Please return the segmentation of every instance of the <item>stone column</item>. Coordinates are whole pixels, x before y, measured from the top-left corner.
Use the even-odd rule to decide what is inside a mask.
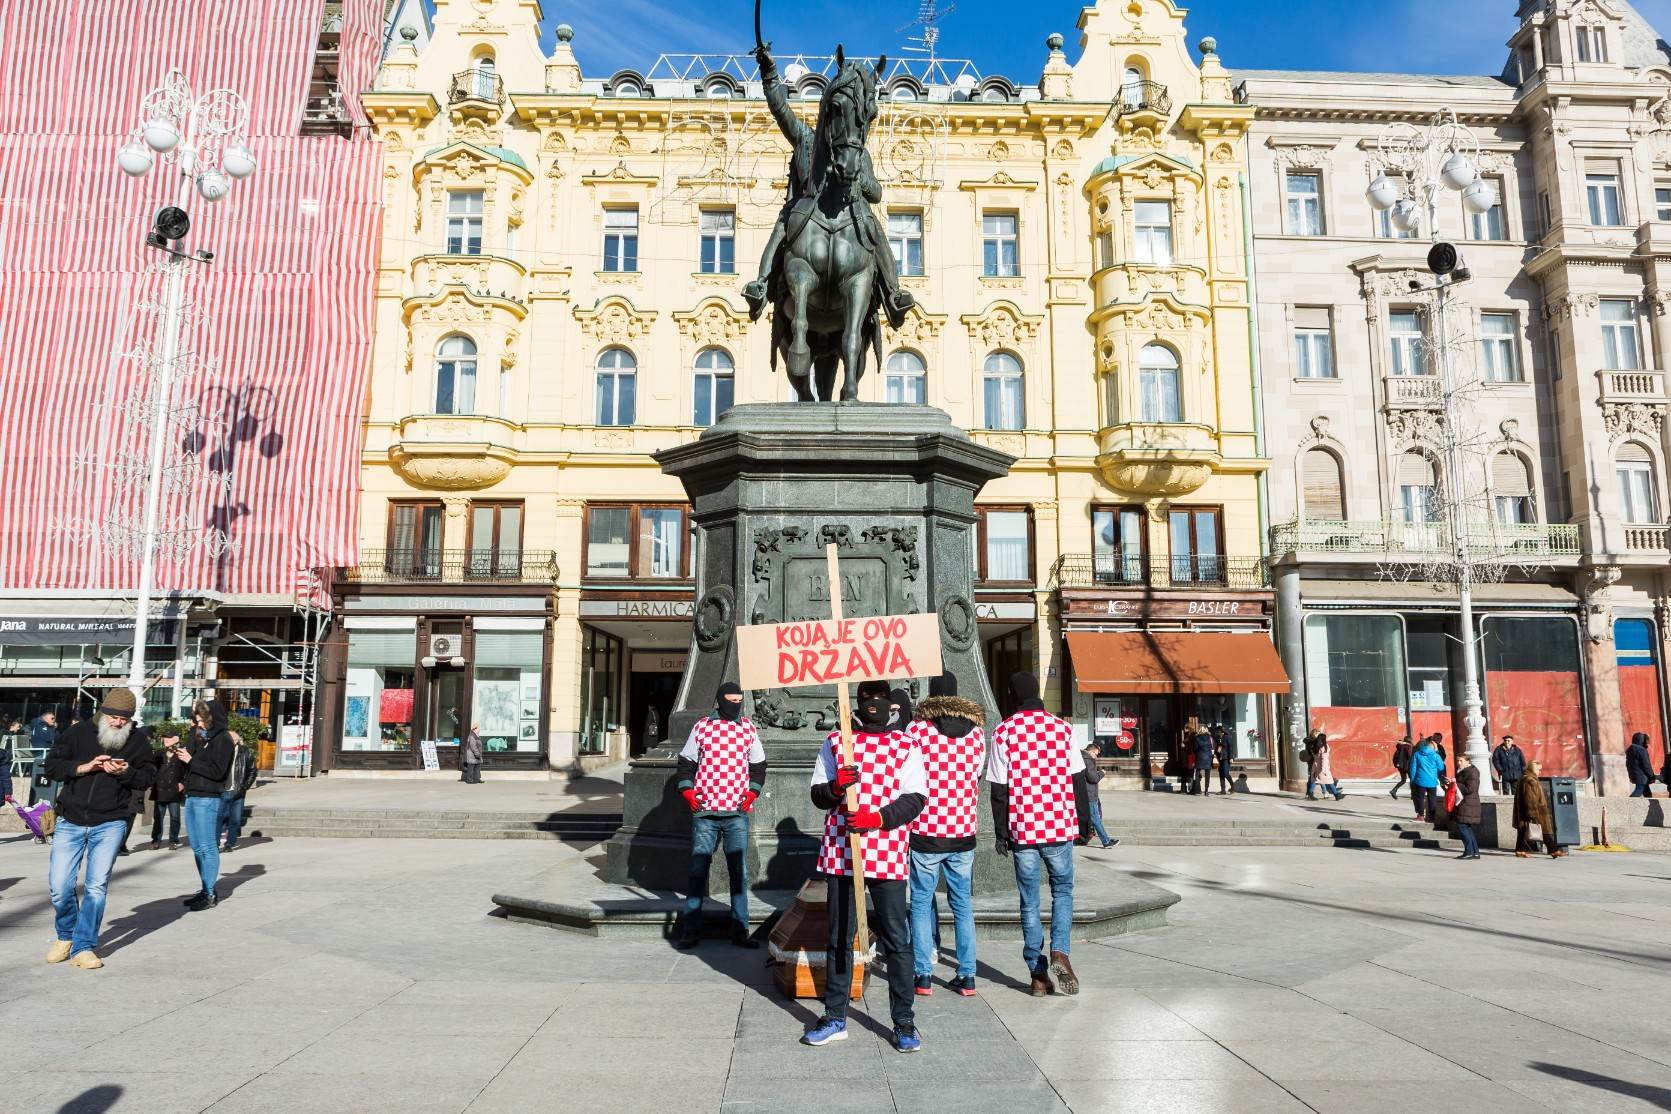
[[[581,722],[581,657],[583,633],[579,617],[580,590],[578,586],[585,567],[582,546],[583,499],[556,499],[556,528],[554,543],[559,582],[555,596],[549,684],[549,704],[546,709],[549,756],[552,769],[572,769],[578,766],[578,739]]]
[[[1583,603],[1583,636],[1585,694],[1588,711],[1588,729],[1594,785],[1599,796],[1628,795],[1631,787],[1625,774],[1624,753],[1626,743],[1617,669],[1617,653],[1612,630],[1611,587],[1620,580],[1621,570],[1616,566],[1598,566],[1580,572],[1580,592]]]
[[[1274,568],[1276,604],[1275,629],[1277,651],[1290,680],[1291,689],[1286,701],[1286,715],[1283,723],[1278,725],[1272,743],[1273,753],[1279,760],[1278,777],[1292,779],[1292,772],[1298,770],[1298,748],[1307,730],[1301,572],[1299,564],[1289,563]]]

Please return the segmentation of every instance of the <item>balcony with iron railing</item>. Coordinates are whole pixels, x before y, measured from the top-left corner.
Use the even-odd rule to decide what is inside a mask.
[[[1081,553],[1061,555],[1052,570],[1052,587],[1073,589],[1098,588],[1148,590],[1261,590],[1269,587],[1268,569],[1263,558],[1208,555],[1155,556]]]
[[[549,550],[503,551],[477,549],[459,550],[422,549],[368,549],[361,552],[362,564],[341,569],[339,579],[346,583],[365,584],[394,584],[398,583],[531,584],[556,582],[557,574],[556,554]]]
[[[1272,555],[1336,555],[1342,558],[1379,558],[1389,555],[1409,559],[1444,559],[1454,553],[1452,530],[1447,523],[1433,522],[1317,520],[1299,519],[1270,527]],[[1579,526],[1572,524],[1515,524],[1483,521],[1470,524],[1466,532],[1466,547],[1470,557],[1485,559],[1496,557],[1514,561],[1540,562],[1576,558],[1581,552]]]
[[[448,89],[448,104],[456,107],[472,103],[497,107],[504,104],[503,81],[497,74],[485,69],[470,69],[453,74]]]
[[[1167,85],[1151,80],[1126,82],[1122,87],[1116,105],[1117,115],[1124,116],[1145,113],[1151,113],[1162,116],[1169,115],[1173,106]]]

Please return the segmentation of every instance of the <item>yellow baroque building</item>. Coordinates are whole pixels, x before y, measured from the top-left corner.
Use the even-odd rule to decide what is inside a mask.
[[[770,367],[768,327],[749,323],[739,287],[752,277],[782,199],[787,156],[750,57],[665,55],[641,72],[587,73],[584,44],[560,26],[550,56],[541,53],[538,0],[438,0],[428,45],[396,44],[364,101],[387,154],[374,365],[365,434],[361,565],[340,571],[326,669],[321,764],[372,771],[454,765],[458,738],[478,726],[490,770],[582,770],[639,753],[663,737],[690,635],[692,535],[680,485],[661,474],[650,454],[694,437],[729,405],[788,398],[787,381]],[[1169,0],[1107,0],[1080,12],[1077,59],[1052,34],[1030,84],[980,73],[974,62],[890,61],[869,145],[886,194],[879,209],[905,282],[920,303],[861,385],[865,401],[926,401],[1017,462],[1009,477],[982,492],[976,550],[979,616],[996,692],[1014,669],[1036,669],[1052,699],[1133,779],[1178,772],[1177,733],[1191,716],[1236,730],[1247,775],[1272,778],[1271,751],[1270,595],[1262,561],[1264,449],[1252,334],[1245,134],[1253,109],[1236,101],[1211,39],[1189,47],[1181,10]],[[810,122],[833,59],[782,53],[778,66]]]

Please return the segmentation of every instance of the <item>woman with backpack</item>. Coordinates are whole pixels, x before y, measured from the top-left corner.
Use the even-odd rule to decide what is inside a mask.
[[[1332,794],[1337,801],[1343,799],[1345,794],[1339,787],[1332,769],[1329,743],[1325,734],[1319,733],[1315,738],[1311,746],[1312,756],[1310,781],[1323,788],[1325,792]]]

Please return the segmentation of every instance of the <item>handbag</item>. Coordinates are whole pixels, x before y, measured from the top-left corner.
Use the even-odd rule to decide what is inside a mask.
[[[1460,803],[1461,795],[1457,782],[1452,780],[1447,789],[1444,800],[1444,807],[1447,812],[1453,812]]]

